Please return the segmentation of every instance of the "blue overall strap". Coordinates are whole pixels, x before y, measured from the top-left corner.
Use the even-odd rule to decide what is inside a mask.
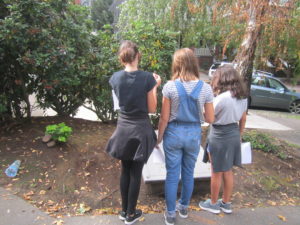
[[[194,88],[190,94],[191,97],[196,100],[198,99],[199,95],[203,85],[203,81],[199,80],[197,84]]]
[[[175,80],[175,84],[178,92],[179,98],[179,104],[176,119],[177,122],[192,123],[200,123],[199,112],[197,100],[199,96],[199,94],[203,85],[203,82],[201,81],[198,82],[195,87],[189,95],[187,93],[183,85],[179,80]]]

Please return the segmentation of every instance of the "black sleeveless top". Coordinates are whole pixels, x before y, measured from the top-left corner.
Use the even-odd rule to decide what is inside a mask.
[[[113,89],[119,101],[120,113],[127,116],[148,116],[147,94],[156,84],[156,82],[152,74],[153,73],[137,70],[138,71],[128,72],[123,70],[114,73],[110,79],[109,82]]]

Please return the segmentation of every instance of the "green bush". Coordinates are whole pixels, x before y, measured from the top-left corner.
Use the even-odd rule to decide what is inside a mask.
[[[169,31],[169,30],[160,28],[158,25],[147,21],[139,20],[132,23],[130,29],[122,32],[119,34],[123,40],[130,40],[136,43],[139,47],[142,57],[140,64],[140,69],[151,72],[154,72],[160,75],[162,80],[162,84],[158,91],[158,102],[157,113],[151,116],[151,120],[154,126],[157,127],[159,119],[159,114],[161,110],[161,105],[162,97],[161,90],[165,82],[171,78],[171,72],[172,56],[174,53],[178,44],[177,40],[179,33]]]
[[[88,69],[89,74],[88,75],[87,88],[85,88],[85,95],[89,102],[94,107],[86,106],[86,107],[94,112],[97,116],[100,121],[105,122],[115,120],[117,117],[117,113],[113,109],[112,95],[112,91],[109,83],[109,79],[113,73],[121,69],[121,66],[119,62],[117,57],[117,53],[119,46],[119,42],[114,35],[112,27],[109,25],[105,25],[102,30],[100,30],[92,35],[91,40],[93,48],[88,60],[90,61],[86,65]]]
[[[116,114],[113,110],[111,91],[108,81],[112,74],[121,68],[117,58],[117,53],[121,38],[135,41],[139,46],[143,56],[139,69],[158,73],[162,78],[164,82],[170,78],[170,72],[171,60],[177,44],[177,33],[162,29],[152,23],[141,21],[133,23],[132,28],[124,32],[115,34],[111,26],[105,26],[95,34],[92,29],[93,25],[88,15],[89,11],[86,7],[75,5],[66,0],[59,1],[53,0],[46,1],[30,0],[4,0],[2,4],[4,11],[0,11],[0,69],[1,73],[0,80],[0,93],[4,95],[0,100],[0,120],[5,120],[8,116],[17,118],[30,117],[32,108],[29,101],[29,95],[35,92],[40,108],[52,108],[60,116],[74,115],[79,107],[88,101],[92,104],[92,108],[102,122],[109,121],[116,119]],[[161,90],[159,90],[159,102],[161,101]],[[158,115],[155,115],[153,121],[157,121]],[[160,103],[157,111],[160,112]]]
[[[246,142],[250,142],[253,149],[261,150],[265,152],[272,153],[274,154],[281,159],[285,159],[287,158],[287,154],[281,149],[279,145],[275,144],[276,143],[274,138],[267,134],[255,131],[256,130],[252,130],[244,133],[242,139]]]
[[[41,107],[45,108],[50,107],[60,115],[67,116],[75,113],[78,107],[83,104],[85,98],[83,89],[87,88],[85,79],[87,75],[86,66],[91,47],[90,38],[92,30],[92,23],[89,19],[89,10],[85,7],[75,5],[67,0],[58,1],[54,0],[43,1],[35,0],[4,0],[1,4],[5,10],[5,14],[0,12],[0,69],[1,73],[0,80],[0,93],[4,93],[8,103],[7,108],[9,113],[16,118],[31,117],[31,108],[29,100],[29,95],[35,93]]]
[[[7,111],[7,107],[6,109],[7,104],[6,99],[4,95],[0,95],[0,122],[4,121],[5,119],[5,114]]]
[[[59,142],[67,142],[68,137],[72,134],[72,128],[66,125],[64,124],[66,123],[58,123],[60,124],[49,125],[46,127],[46,131],[45,133],[52,136],[52,139]]]

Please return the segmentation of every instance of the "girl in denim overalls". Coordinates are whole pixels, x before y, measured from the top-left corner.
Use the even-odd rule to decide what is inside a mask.
[[[168,225],[175,223],[176,211],[179,211],[180,218],[188,218],[187,210],[193,190],[194,184],[194,168],[200,150],[201,134],[201,123],[204,121],[212,123],[214,119],[213,100],[213,93],[210,86],[199,79],[199,70],[197,60],[192,50],[185,48],[176,51],[173,57],[172,68],[172,81],[167,82],[163,89],[162,111],[159,124],[158,143],[163,140],[163,146],[165,154],[165,159],[167,174],[165,184],[165,194],[166,202],[165,223]],[[176,203],[178,185],[180,174],[182,182],[181,196],[177,204]]]

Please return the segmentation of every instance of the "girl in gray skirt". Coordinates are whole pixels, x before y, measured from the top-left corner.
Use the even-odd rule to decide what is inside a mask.
[[[203,209],[215,213],[220,213],[221,210],[226,213],[232,213],[230,198],[231,198],[233,187],[233,177],[232,166],[241,166],[241,135],[244,129],[246,120],[247,102],[245,87],[237,71],[231,66],[223,66],[216,70],[212,82],[212,87],[216,97],[214,98],[215,120],[210,129],[208,140],[208,145],[207,149],[212,167],[211,184],[211,199],[199,203],[199,206]],[[222,199],[218,199],[220,188],[223,180],[223,194]]]

